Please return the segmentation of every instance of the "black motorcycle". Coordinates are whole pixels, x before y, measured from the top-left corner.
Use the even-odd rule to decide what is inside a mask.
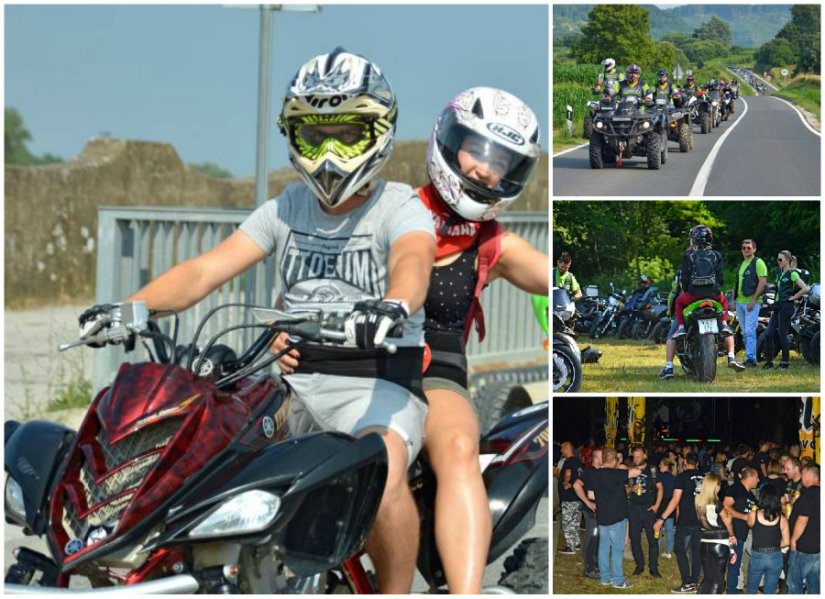
[[[664,330],[665,338],[669,329],[670,319],[666,316],[667,308],[667,296],[654,293],[651,301],[644,306],[641,311],[641,318],[635,323],[631,332],[631,337],[638,340],[643,340],[652,338],[653,333],[659,323],[663,323],[663,329],[666,323],[668,328]],[[664,343],[664,341],[655,341],[658,343]]]
[[[575,316],[575,306],[568,292],[562,288],[553,288],[553,295],[553,392],[565,393],[579,391],[583,377],[581,352],[575,340],[577,335],[568,324]]]
[[[590,332],[590,338],[596,339],[616,334],[618,332],[619,320],[619,314],[623,309],[626,295],[624,291],[620,292],[616,291],[611,282],[611,291],[606,300],[606,306],[598,319],[594,321],[593,326]]]
[[[686,335],[677,338],[677,355],[684,372],[704,383],[710,383],[715,379],[717,366],[718,345],[721,340],[721,318],[723,314],[722,304],[713,299],[700,299],[686,306],[683,312]]]
[[[287,416],[292,399],[288,386],[268,368],[281,356],[268,351],[274,337],[284,331],[294,338],[326,343],[342,339],[341,319],[316,313],[292,315],[270,310],[254,311],[265,322],[226,327],[200,348],[196,342],[205,322],[220,309],[239,305],[223,305],[207,313],[189,346],[179,346],[150,319],[144,303],[117,304],[107,327],[94,336],[62,347],[112,343],[132,348],[138,340],[145,342],[151,361],[121,366],[112,384],[96,395],[78,431],[45,421],[5,422],[6,521],[46,540],[50,555],[19,546],[7,571],[5,593],[65,591],[74,577],[86,578],[94,589],[117,587],[105,592],[125,595],[153,593],[245,593],[266,594],[375,592],[374,579],[359,559],[382,496],[387,472],[386,450],[379,435],[371,433],[358,438],[334,431],[294,436]],[[493,525],[490,561],[503,553],[533,525],[536,509],[548,485],[548,406],[545,402],[503,418],[480,442]],[[434,590],[444,582],[433,539],[434,477],[421,457],[410,470],[411,484],[422,517],[419,569]],[[263,331],[241,355],[217,340],[232,330]]]
[[[806,297],[806,306],[800,315],[799,346],[800,350],[805,360],[812,364],[819,364],[820,352],[820,309],[821,287],[819,283],[816,283],[811,286],[811,290]]]
[[[654,108],[642,109],[636,96],[628,96],[617,102],[613,99],[605,98],[601,100],[599,110],[593,119],[593,130],[589,142],[589,161],[592,169],[602,169],[605,165],[614,163],[621,169],[623,159],[638,156],[646,156],[648,169],[658,170],[667,161],[667,110]]]

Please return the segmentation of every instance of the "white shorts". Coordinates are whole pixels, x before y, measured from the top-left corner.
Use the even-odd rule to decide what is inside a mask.
[[[360,431],[376,427],[395,431],[404,441],[408,450],[407,465],[411,465],[421,449],[424,439],[424,427],[428,409],[426,403],[399,385],[384,380],[313,373],[309,374],[293,374],[284,376],[293,393],[288,415],[290,430],[299,435],[320,430],[332,430],[357,436]]]

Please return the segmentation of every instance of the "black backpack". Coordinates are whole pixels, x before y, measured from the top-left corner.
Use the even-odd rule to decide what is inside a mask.
[[[690,257],[692,267],[688,290],[691,295],[702,298],[714,297],[720,293],[719,284],[716,278],[716,267],[717,259],[714,252],[708,249],[701,248],[691,252]]]

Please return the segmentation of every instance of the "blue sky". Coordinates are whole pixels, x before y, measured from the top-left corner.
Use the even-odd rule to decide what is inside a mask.
[[[259,11],[218,5],[163,6],[51,5],[5,5],[5,106],[17,108],[33,138],[28,147],[34,154],[53,153],[68,159],[79,155],[88,139],[106,133],[115,138],[160,141],[172,143],[185,163],[215,162],[238,176],[255,175]],[[273,24],[272,114],[274,119],[289,78],[307,58],[339,46],[368,57],[382,68],[400,100],[397,139],[426,139],[439,112],[453,95],[469,87],[483,85],[503,88],[521,97],[538,113],[545,149],[548,145],[548,6],[458,5],[326,5],[320,14],[275,13]],[[283,139],[273,125],[270,143],[270,169],[289,165]]]

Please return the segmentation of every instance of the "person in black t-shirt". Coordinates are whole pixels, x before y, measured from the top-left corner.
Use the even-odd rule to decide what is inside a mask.
[[[751,466],[757,471],[760,481],[767,477],[767,468],[771,459],[769,452],[769,441],[761,441],[759,447],[759,452],[756,454]]]
[[[615,588],[624,589],[631,586],[625,579],[622,566],[624,544],[627,531],[628,508],[625,487],[629,478],[638,476],[642,472],[637,468],[626,469],[618,468],[619,462],[616,451],[610,447],[603,451],[603,467],[593,473],[592,482],[596,508],[596,519],[599,526],[599,541],[598,558],[601,585],[611,585]]]
[[[700,541],[701,529],[693,499],[699,494],[704,476],[698,471],[698,454],[691,452],[684,457],[684,471],[677,475],[675,486],[671,500],[654,524],[654,530],[660,533],[664,520],[678,509],[675,539],[675,552],[682,582],[681,586],[672,590],[676,593],[691,593],[697,591],[700,568]]]
[[[809,595],[819,595],[820,589],[820,474],[818,465],[810,464],[802,468],[803,491],[793,506],[789,525],[791,530],[789,567],[788,572],[788,594],[801,594],[805,586]]]
[[[562,454],[565,460],[559,474],[558,489],[562,514],[562,525],[565,544],[559,551],[564,554],[574,554],[580,547],[579,531],[582,508],[582,504],[576,495],[573,485],[582,474],[582,466],[581,462],[574,452],[572,442],[566,441],[561,444]]]
[[[750,448],[744,444],[740,444],[737,449],[737,456],[733,461],[731,468],[731,472],[734,480],[738,479],[742,469],[751,465],[748,455],[750,452]]]
[[[729,591],[733,592],[738,586],[744,547],[749,532],[748,521],[748,514],[756,508],[757,500],[752,491],[758,486],[759,479],[757,471],[750,467],[744,467],[741,472],[738,480],[734,480],[725,493],[723,504],[727,512],[733,519],[733,528],[737,543],[731,548],[736,554],[736,560],[727,567],[727,583]]]
[[[585,521],[585,537],[583,543],[583,556],[584,574],[586,578],[599,579],[598,555],[599,531],[596,514],[595,496],[593,492],[593,481],[594,473],[602,467],[603,459],[603,449],[595,448],[590,455],[591,465],[584,469],[580,478],[574,482],[574,490],[585,506],[583,513]]]
[[[654,535],[653,525],[663,497],[663,486],[658,476],[658,471],[656,467],[648,464],[646,451],[640,446],[635,446],[631,452],[634,466],[641,470],[641,474],[635,478],[629,479],[630,490],[629,497],[629,533],[632,552],[636,566],[633,575],[643,574],[645,561],[641,540],[642,529],[646,533],[649,552],[649,570],[652,577],[661,578],[658,568],[658,560],[659,550],[658,541]]]

